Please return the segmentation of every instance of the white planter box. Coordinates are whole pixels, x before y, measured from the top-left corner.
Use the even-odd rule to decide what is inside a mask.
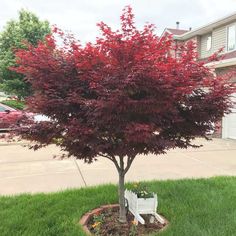
[[[163,224],[164,223],[164,219],[159,215],[158,215],[156,211],[158,203],[157,195],[156,194],[152,194],[155,196],[152,198],[138,198],[136,194],[134,192],[127,190],[125,190],[125,197],[128,203],[128,207],[129,211],[133,214],[137,221],[138,221],[142,224],[146,223],[145,222],[143,218],[142,218],[140,214],[150,214],[154,215],[159,222]]]

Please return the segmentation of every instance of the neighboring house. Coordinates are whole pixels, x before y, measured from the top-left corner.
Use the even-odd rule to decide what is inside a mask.
[[[194,40],[196,42],[199,59],[203,60],[210,56],[215,52],[222,48],[223,48],[222,54],[224,55],[223,59],[219,61],[206,64],[208,66],[214,66],[216,74],[221,73],[225,73],[234,67],[236,70],[236,13],[235,13],[228,16],[193,30],[183,30],[179,29],[179,22],[177,22],[177,28],[175,29],[166,28],[163,33],[164,34],[168,33],[173,35],[176,43],[181,42],[185,42],[190,40]],[[218,131],[218,136],[221,136],[223,138],[229,138],[236,139],[236,107],[232,111],[232,113],[223,117],[220,127]],[[236,94],[232,95],[232,99],[236,102]],[[236,77],[232,80],[236,82]]]

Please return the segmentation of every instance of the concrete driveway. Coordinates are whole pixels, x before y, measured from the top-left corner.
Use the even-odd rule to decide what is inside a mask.
[[[61,190],[69,188],[81,187],[95,185],[105,183],[117,183],[118,178],[116,170],[110,161],[103,158],[91,165],[85,164],[81,161],[76,161],[72,159],[61,160],[57,159],[52,159],[54,155],[60,154],[60,151],[53,145],[35,152],[26,148],[19,144],[8,144],[0,143],[0,195],[16,194],[26,192],[34,193],[35,192],[48,192]],[[159,156],[150,155],[137,157],[127,175],[126,181],[134,181],[159,179],[169,179],[192,178],[207,177],[219,175],[236,175],[236,140],[228,140],[216,139],[208,142],[202,139],[198,139],[196,143],[202,143],[204,147],[197,149],[180,150],[178,149],[170,151],[167,154]]]

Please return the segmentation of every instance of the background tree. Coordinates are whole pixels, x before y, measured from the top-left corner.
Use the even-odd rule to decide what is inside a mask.
[[[11,94],[17,95],[20,98],[26,97],[31,93],[30,88],[30,84],[24,81],[22,75],[10,70],[9,71],[9,66],[15,66],[15,59],[14,50],[25,47],[24,45],[24,41],[27,41],[36,47],[38,41],[44,39],[45,35],[50,34],[50,29],[48,21],[40,21],[37,16],[30,12],[23,10],[19,11],[19,20],[12,20],[7,23],[3,32],[0,33],[0,77],[1,89]]]
[[[212,123],[221,119],[225,112],[229,112],[231,106],[230,95],[236,88],[224,77],[215,77],[203,63],[196,60],[197,56],[195,48],[192,42],[181,46],[181,56],[177,59],[171,55],[173,40],[170,36],[160,38],[154,35],[154,25],[146,25],[143,30],[138,30],[134,24],[134,17],[130,7],[126,7],[121,17],[121,31],[113,31],[104,23],[98,24],[103,34],[97,40],[95,44],[89,43],[85,46],[80,46],[72,36],[63,36],[63,33],[55,29],[55,33],[59,33],[64,39],[64,47],[58,48],[53,35],[47,37],[45,43],[40,43],[37,47],[29,46],[27,50],[20,50],[17,55],[19,66],[13,70],[24,75],[32,86],[34,93],[28,100],[28,106],[31,111],[49,116],[51,120],[36,123],[32,120],[24,121],[16,131],[22,138],[37,141],[35,149],[55,143],[70,155],[89,163],[103,157],[113,162],[119,174],[119,186],[120,222],[126,222],[124,191],[124,183],[125,175],[137,155],[146,155],[150,153],[158,155],[163,153],[172,148],[186,148],[194,145],[190,142],[197,136],[206,137],[206,132],[212,129]]]

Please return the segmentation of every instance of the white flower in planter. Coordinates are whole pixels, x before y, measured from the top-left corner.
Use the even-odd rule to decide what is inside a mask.
[[[139,198],[136,193],[133,192],[129,190],[126,190],[125,193],[125,197],[128,203],[128,207],[129,211],[133,214],[136,220],[143,224],[145,223],[144,219],[141,216],[141,214],[152,214],[160,223],[164,224],[165,222],[164,220],[156,211],[158,203],[157,196],[156,194],[152,193],[153,196],[152,197],[144,198]],[[144,192],[143,194],[147,196],[148,193],[146,192],[147,193]],[[142,191],[141,191],[139,195],[142,196]]]

